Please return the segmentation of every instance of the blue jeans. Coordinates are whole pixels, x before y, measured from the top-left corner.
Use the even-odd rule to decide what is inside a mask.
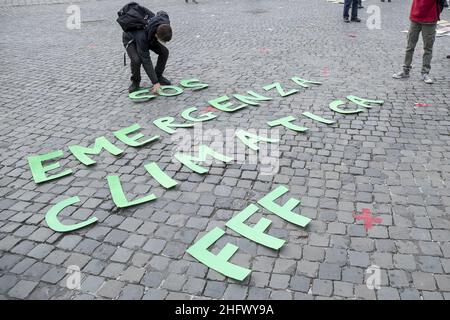
[[[357,18],[358,4],[358,0],[345,0],[344,7],[344,12],[343,14],[344,18],[348,18],[349,17],[349,13],[350,7],[352,7],[351,18],[352,19],[353,19]]]

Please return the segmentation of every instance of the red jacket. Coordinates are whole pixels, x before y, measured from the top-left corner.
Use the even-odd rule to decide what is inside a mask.
[[[425,23],[436,23],[439,19],[440,11],[441,11],[438,4],[438,0],[413,0],[413,4],[412,4],[410,16],[410,20],[414,22]]]

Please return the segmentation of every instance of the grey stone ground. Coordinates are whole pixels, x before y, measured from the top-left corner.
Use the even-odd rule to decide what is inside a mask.
[[[450,190],[448,186],[450,170],[449,72],[450,36],[436,40],[432,74],[438,82],[431,86],[419,81],[420,49],[416,52],[412,79],[397,82],[390,77],[402,63],[405,42],[410,0],[384,4],[371,0],[364,5],[379,4],[382,11],[382,30],[368,30],[364,24],[342,24],[340,6],[321,0],[202,1],[199,5],[185,5],[183,0],[153,1],[154,9],[164,9],[171,14],[174,34],[167,74],[174,82],[194,76],[211,85],[208,89],[136,105],[127,98],[129,70],[122,65],[121,31],[113,19],[124,1],[81,1],[82,30],[65,28],[67,1],[9,1],[0,2],[1,119],[0,128],[0,299],[198,299],[450,299]],[[276,176],[262,176],[257,165],[216,165],[203,177],[171,162],[172,139],[150,123],[159,116],[175,116],[187,106],[205,107],[209,99],[250,89],[260,92],[262,86],[276,80],[288,85],[291,76],[320,80],[324,84],[283,99],[278,97],[256,109],[251,107],[204,124],[204,128],[267,128],[266,121],[309,110],[335,120],[337,124],[326,126],[304,118],[301,123],[311,128],[305,135],[282,129],[280,171]],[[228,231],[220,246],[227,240],[241,247],[233,261],[254,271],[243,283],[228,279],[198,263],[184,251],[208,230],[224,224],[249,203],[254,202],[281,183],[289,186],[292,196],[302,199],[301,212],[314,220],[303,230],[275,217],[270,233],[287,241],[278,254]],[[105,153],[96,157],[97,165],[85,168],[67,151],[70,144],[90,145],[101,134],[113,139],[112,131],[138,122],[147,134],[161,134],[161,141],[140,149],[128,147],[120,158]],[[153,189],[160,197],[156,201],[120,211],[114,207],[105,176],[118,173],[130,198],[144,195],[156,184],[145,174],[144,163],[155,161],[180,183],[174,190]],[[94,214],[100,220],[96,225],[68,234],[54,233],[44,223],[44,215],[55,202],[76,194],[81,198],[81,209],[65,211],[66,221],[82,221]],[[46,153],[58,149],[65,151],[62,166],[73,169],[74,175],[40,185],[34,183],[26,160],[29,155]],[[327,108],[328,103],[350,94],[386,100],[385,104],[357,115],[338,116]],[[367,234],[351,214],[365,207],[384,220]],[[382,267],[382,289],[369,291],[364,282],[365,269],[373,263]],[[83,273],[81,291],[66,288],[66,267],[77,264]],[[429,103],[430,107],[414,107],[416,102]],[[443,18],[450,20],[450,11],[444,11]]]

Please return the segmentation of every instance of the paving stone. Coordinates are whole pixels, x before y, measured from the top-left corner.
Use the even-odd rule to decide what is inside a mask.
[[[388,287],[381,287],[381,288],[377,290],[377,296],[379,300],[400,300],[400,296],[397,289]]]
[[[130,282],[139,283],[144,275],[145,271],[146,270],[142,268],[138,268],[131,266],[130,266],[121,274],[120,279],[122,281],[126,282]]]
[[[138,285],[132,284],[127,284],[122,290],[120,294],[118,299],[121,300],[137,300],[141,299],[144,293],[144,287]]]
[[[164,278],[163,274],[159,272],[147,271],[144,276],[141,280],[141,284],[145,285],[147,287],[154,288],[158,288],[163,280]]]
[[[268,289],[264,289],[256,287],[250,287],[247,299],[250,300],[268,300],[270,295],[270,290]]]
[[[28,297],[33,290],[38,284],[38,282],[25,280],[20,280],[8,293],[9,297],[20,299],[24,299]]]
[[[443,273],[443,271],[442,267],[440,263],[440,259],[438,257],[426,256],[418,256],[417,259],[418,265],[420,269],[421,270],[425,272],[436,273]]]
[[[395,288],[408,287],[409,285],[409,281],[407,275],[404,271],[400,270],[390,270],[388,271],[389,281],[390,285]]]
[[[363,283],[364,276],[364,272],[363,269],[355,267],[344,267],[342,270],[342,280],[346,282],[354,283],[358,284]]]
[[[168,296],[168,292],[167,290],[159,289],[149,289],[145,294],[142,299],[145,300],[161,300]]]
[[[206,280],[197,278],[190,277],[186,282],[183,287],[183,291],[187,293],[199,296],[201,295],[206,284]]]
[[[303,276],[293,276],[290,281],[289,288],[290,289],[296,291],[304,292],[306,293],[309,291],[311,283],[311,279]]]
[[[341,296],[344,297],[349,298],[354,296],[354,285],[351,283],[339,281],[334,281],[333,284],[334,292],[333,290],[333,295]]]
[[[0,292],[1,294],[5,294],[19,281],[17,277],[18,276],[5,274],[0,277]]]
[[[315,279],[313,280],[312,289],[312,294],[315,295],[327,296],[331,296],[333,289],[333,285],[332,281],[328,280]]]
[[[400,292],[401,301],[402,300],[420,300],[420,296],[419,292],[415,289],[409,288],[407,288]]]
[[[226,285],[224,283],[215,281],[207,281],[207,283],[203,294],[208,297],[212,297],[213,298],[218,299],[222,297],[226,289]]]
[[[89,275],[82,281],[81,286],[81,290],[92,294],[95,294],[105,281],[105,279],[101,277],[90,275]]]
[[[297,274],[301,275],[305,275],[312,278],[317,276],[318,274],[319,265],[317,262],[313,262],[305,261],[301,260],[303,261],[298,262],[297,267]]]
[[[46,273],[42,276],[41,280],[52,284],[56,284],[62,279],[63,279],[66,274],[66,268],[63,268],[53,267]]]
[[[394,258],[394,263],[396,268],[407,270],[415,270],[416,268],[416,263],[414,258],[412,255],[400,254],[395,254],[393,258]]]
[[[349,259],[350,263],[352,266],[363,267],[367,267],[369,264],[369,256],[367,253],[354,251],[349,251]]]
[[[422,294],[423,300],[444,300],[442,294],[441,294],[438,292],[436,292],[422,291]]]
[[[340,280],[341,278],[341,270],[340,266],[333,264],[325,263],[321,263],[319,269],[319,278],[321,279],[336,280]]]
[[[438,286],[440,290],[445,291],[450,291],[450,276],[448,275],[435,275],[435,278]]]
[[[128,261],[133,253],[133,251],[125,248],[118,248],[115,252],[111,257],[110,260],[112,261],[124,263]]]
[[[115,280],[108,280],[104,282],[104,283],[98,291],[97,294],[101,296],[109,299],[113,299],[119,296],[119,294],[124,284],[125,283]]]

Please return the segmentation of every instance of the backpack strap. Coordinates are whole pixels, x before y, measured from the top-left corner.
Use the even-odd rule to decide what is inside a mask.
[[[135,39],[131,39],[130,42],[129,40],[125,47],[125,51],[129,46],[134,40]],[[124,66],[126,66],[126,52],[124,52]]]

